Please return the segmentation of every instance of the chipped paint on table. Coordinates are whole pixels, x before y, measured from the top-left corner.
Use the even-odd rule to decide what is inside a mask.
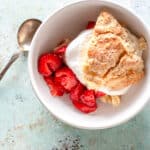
[[[150,104],[147,105],[143,111],[127,123],[111,129],[91,131],[78,129],[69,126],[59,121],[51,115],[35,96],[30,83],[27,67],[27,57],[21,56],[9,70],[4,78],[0,83],[0,103],[1,101],[0,110],[0,150],[67,150],[65,149],[72,150],[122,150],[150,150],[150,121],[149,117],[150,111]],[[0,0],[0,46],[0,70],[13,52],[17,51],[18,49],[16,42],[16,34],[19,26],[26,18],[38,18],[43,20],[51,11],[71,1],[69,0],[28,0],[24,1],[18,0]],[[150,12],[150,4],[149,0],[112,0],[127,6],[125,7],[130,7],[150,25],[150,20],[149,16]]]

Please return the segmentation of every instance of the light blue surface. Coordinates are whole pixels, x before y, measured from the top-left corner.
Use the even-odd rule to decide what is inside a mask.
[[[150,117],[149,119],[150,111],[149,103],[142,112],[141,112],[134,118],[127,123],[111,129],[91,131],[86,130],[76,129],[60,122],[51,115],[35,96],[30,83],[27,67],[27,58],[22,55],[9,70],[4,78],[0,83],[0,103],[1,101],[0,110],[0,150],[50,150],[57,147],[60,150],[65,150],[65,145],[70,146],[76,145],[75,150],[78,150],[78,145],[80,145],[82,150],[150,150]],[[26,18],[38,18],[42,20],[53,10],[61,6],[66,3],[71,2],[68,0],[28,0],[24,1],[18,0],[0,0],[0,70],[4,66],[9,57],[14,52],[18,50],[16,42],[16,33],[19,26]],[[150,25],[150,2],[147,0],[125,0],[120,2],[127,7],[131,7],[133,9]],[[74,144],[74,142],[78,143],[79,140],[79,144]],[[69,138],[65,140],[66,136]]]

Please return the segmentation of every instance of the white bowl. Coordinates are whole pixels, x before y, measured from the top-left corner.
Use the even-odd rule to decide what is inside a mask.
[[[112,127],[120,124],[128,120],[138,113],[144,106],[148,102],[150,85],[150,67],[148,66],[150,63],[150,49],[146,50],[144,55],[145,65],[145,70],[146,74],[143,80],[132,88],[122,99],[119,107],[112,107],[111,105],[105,104],[100,103],[98,108],[96,112],[89,114],[84,114],[80,112],[75,108],[73,106],[71,102],[67,96],[61,97],[54,97],[50,95],[49,89],[44,81],[42,77],[38,72],[37,67],[38,57],[43,53],[52,50],[56,45],[60,41],[65,38],[73,38],[77,36],[80,32],[80,31],[84,30],[86,25],[89,20],[96,20],[97,17],[101,9],[105,7],[120,21],[126,24],[128,28],[138,35],[143,35],[148,43],[148,47],[150,47],[150,37],[149,30],[140,18],[138,17],[130,10],[111,2],[99,0],[89,0],[87,1],[82,1],[71,4],[64,7],[60,9],[48,17],[42,24],[35,35],[31,45],[31,51],[29,54],[29,59],[28,63],[30,76],[33,87],[39,99],[52,114],[64,122],[71,125],[79,128],[90,129],[102,129]]]

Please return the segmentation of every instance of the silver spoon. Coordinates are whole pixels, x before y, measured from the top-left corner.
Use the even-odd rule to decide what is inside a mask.
[[[17,40],[20,50],[20,51],[13,54],[9,61],[0,73],[0,80],[1,80],[9,68],[13,63],[13,61],[14,63],[16,59],[17,60],[22,53],[25,53],[29,51],[29,48],[33,37],[36,31],[40,25],[41,23],[41,21],[37,19],[29,19],[25,21],[24,21],[19,28],[17,35]]]

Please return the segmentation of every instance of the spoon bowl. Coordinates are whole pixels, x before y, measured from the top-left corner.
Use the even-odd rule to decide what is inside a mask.
[[[20,50],[27,51],[29,51],[29,48],[33,37],[36,31],[40,25],[41,23],[41,21],[37,19],[29,19],[25,21],[24,21],[20,27],[17,34],[17,38],[18,44],[20,48]]]

